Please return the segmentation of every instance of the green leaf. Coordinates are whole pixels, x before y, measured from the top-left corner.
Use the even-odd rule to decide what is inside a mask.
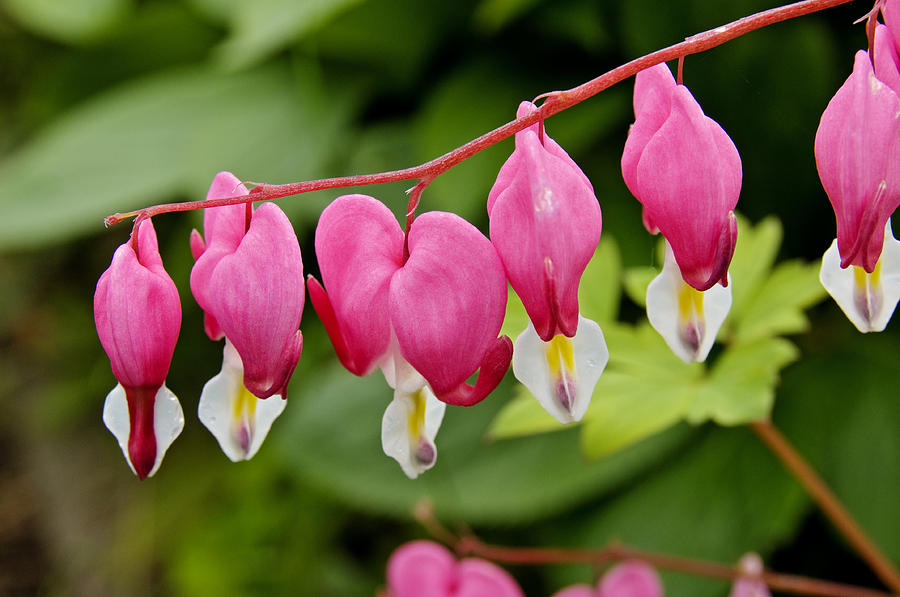
[[[500,411],[492,421],[487,433],[489,439],[506,439],[553,431],[558,431],[573,427],[562,424],[551,416],[523,384],[514,384],[513,397]]]
[[[498,391],[481,404],[468,408],[449,407],[436,441],[438,452],[437,466],[414,481],[405,477],[396,462],[383,454],[380,441],[381,417],[393,393],[378,373],[360,380],[340,368],[320,371],[306,376],[278,424],[280,431],[272,434],[283,455],[291,462],[298,475],[347,504],[357,508],[403,516],[422,499],[432,500],[439,516],[446,519],[463,519],[468,523],[514,523],[549,516],[603,494],[657,462],[685,440],[687,429],[675,429],[599,462],[586,462],[579,452],[577,433],[565,432],[491,443],[484,442],[486,428],[502,403],[502,391]]]
[[[129,12],[133,4],[131,0],[85,0],[71,1],[49,0],[3,0],[3,9],[22,26],[56,41],[71,44],[79,44],[95,40],[107,33]]]
[[[629,298],[636,304],[642,307],[646,308],[646,295],[647,289],[650,283],[660,273],[659,269],[652,266],[639,266],[626,269],[624,273],[623,280],[624,289]]]
[[[687,420],[696,425],[710,418],[721,425],[738,425],[767,418],[771,411],[780,370],[788,364],[799,358],[799,352],[793,344],[781,338],[764,338],[751,343],[734,345],[724,352],[713,366],[707,379],[700,385],[695,399],[687,415]]]
[[[0,169],[0,207],[5,215],[0,222],[0,249],[34,246],[64,240],[100,228],[104,215],[132,210],[174,198],[202,199],[216,171],[229,170],[240,176],[266,181],[293,180],[316,175],[328,158],[348,111],[344,102],[321,102],[323,92],[314,76],[298,72],[294,80],[275,67],[227,76],[202,67],[169,71],[130,83],[76,108],[4,161]]]
[[[602,376],[594,392],[590,406],[582,424],[581,443],[583,452],[590,458],[601,458],[669,427],[681,420],[690,407],[694,394],[693,384],[614,371],[608,371]]]
[[[771,271],[783,237],[781,222],[773,216],[766,217],[754,226],[745,218],[737,214],[738,230],[737,242],[729,269],[733,282],[732,292],[733,302],[729,319],[733,320],[742,315],[748,303],[756,293],[758,287]]]
[[[478,27],[486,32],[494,32],[502,28],[508,23],[534,7],[540,0],[482,0],[475,11],[474,18]]]
[[[218,48],[218,57],[221,64],[229,69],[241,69],[258,63],[310,32],[320,27],[342,12],[362,1],[360,0],[254,0],[237,4],[231,20],[232,24],[231,36]]]
[[[809,264],[798,261],[789,261],[779,264],[766,280],[750,291],[750,295],[740,311],[734,315],[731,324],[731,339],[738,344],[769,336],[800,333],[807,330],[809,326],[807,318],[803,311],[819,302],[827,295],[819,280],[819,264]]]
[[[594,256],[588,264],[582,276],[578,292],[579,309],[582,315],[597,322],[602,326],[607,322],[614,321],[618,314],[621,294],[620,282],[621,272],[621,261],[618,248],[614,240],[610,237],[603,237],[600,242]]]
[[[582,426],[581,446],[586,455],[593,458],[605,456],[632,443],[654,434],[674,424],[684,416],[690,407],[696,385],[704,370],[699,364],[686,365],[674,356],[656,332],[645,323],[635,327],[623,325],[608,325],[604,330],[610,352],[610,364],[598,382]]]

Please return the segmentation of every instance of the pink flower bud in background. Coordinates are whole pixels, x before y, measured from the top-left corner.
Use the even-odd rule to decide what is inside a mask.
[[[198,303],[204,310],[206,333],[214,340],[226,337],[222,372],[205,385],[199,408],[200,418],[216,437],[226,454],[233,460],[249,459],[257,450],[273,421],[285,407],[281,400],[258,401],[270,397],[286,398],[287,386],[302,351],[302,335],[299,328],[305,298],[302,260],[298,240],[288,219],[275,203],[264,203],[254,210],[244,204],[204,209],[204,240],[196,230],[191,234],[191,246],[196,262],[191,274],[191,288]],[[248,194],[239,180],[228,172],[221,172],[214,178],[207,199]]]
[[[654,569],[642,561],[635,560],[624,562],[613,567],[606,573],[595,588],[585,585],[574,585],[558,591],[553,597],[663,597],[664,591],[660,578]]]
[[[734,581],[729,597],[772,597],[768,587],[761,578],[762,573],[764,570],[763,563],[759,555],[752,553],[748,553],[741,557],[738,565],[741,571],[741,576]]]
[[[119,383],[108,395],[104,407],[103,418],[106,425],[116,437],[131,468],[142,479],[155,473],[167,448],[182,429],[184,421],[180,405],[175,397],[164,384],[180,329],[181,310],[177,289],[163,267],[153,226],[150,219],[138,221],[130,239],[116,250],[110,266],[99,278],[94,297],[94,313],[98,336],[109,358],[113,372]]]
[[[507,337],[498,337],[505,311],[507,293],[502,266],[491,243],[471,224],[451,213],[432,212],[421,215],[413,222],[408,239],[409,256],[404,260],[404,234],[392,213],[376,199],[362,195],[341,196],[325,209],[317,226],[315,246],[325,288],[310,277],[310,298],[344,366],[356,375],[367,375],[379,366],[396,394],[383,419],[382,436],[384,451],[398,460],[408,476],[413,477],[433,465],[436,453],[433,441],[443,415],[443,403],[468,406],[483,400],[500,382],[509,366],[513,346]],[[465,382],[479,368],[479,376],[474,386]]]
[[[458,561],[444,546],[425,540],[406,543],[395,550],[388,561],[387,570],[387,597],[524,597],[523,592],[510,574],[493,563],[475,558],[466,558]]]
[[[563,149],[538,124],[516,133],[514,151],[501,168],[487,201],[491,239],[500,257],[511,286],[522,301],[530,320],[529,326],[517,338],[512,360],[514,374],[548,412],[562,423],[579,422],[587,410],[595,386],[610,357],[600,326],[579,314],[578,289],[582,274],[597,248],[602,228],[601,210],[589,180]],[[516,117],[521,117],[537,109],[531,102],[521,102]]]

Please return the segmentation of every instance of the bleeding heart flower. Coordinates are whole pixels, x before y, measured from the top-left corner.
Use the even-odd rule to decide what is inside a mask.
[[[181,309],[177,289],[163,267],[153,226],[149,219],[138,221],[130,239],[116,250],[110,266],[99,278],[94,297],[94,313],[97,332],[118,383],[106,398],[103,411],[104,423],[117,439],[130,467],[142,480],[157,471],[168,448],[184,427],[184,418],[179,402],[165,384],[181,322]]]
[[[261,404],[257,399],[286,398],[287,385],[301,354],[303,334],[298,330],[304,303],[303,269],[299,245],[288,218],[274,203],[264,203],[255,210],[248,204],[204,209],[205,242],[195,229],[191,236],[191,246],[196,262],[191,274],[191,287],[198,304],[204,309],[206,332],[213,341],[226,337],[222,371],[205,385],[200,400],[199,413],[201,420],[216,437],[227,456],[233,460],[249,459],[255,454],[274,420],[284,408],[283,404]],[[230,172],[217,173],[207,195],[208,199],[247,194],[246,188]]]
[[[408,236],[408,258],[404,256],[404,234],[391,212],[376,199],[362,195],[341,196],[324,210],[317,226],[315,246],[325,288],[310,276],[309,283],[310,299],[325,328],[344,367],[362,377],[380,366],[395,395],[383,418],[382,437],[384,451],[396,459],[411,479],[433,465],[437,453],[433,441],[445,409],[443,403],[467,406],[481,401],[498,385],[509,365],[512,347],[508,337],[497,338],[505,314],[506,292],[502,266],[491,244],[476,228],[454,214],[439,212],[424,213],[414,221]],[[465,382],[477,369],[481,370],[474,386]]]
[[[637,73],[634,96],[635,123],[630,130],[622,158],[622,173],[627,186],[642,204],[645,227],[652,233],[662,233],[669,247],[664,270],[648,289],[647,304],[650,321],[677,355],[687,362],[705,360],[721,324],[708,316],[708,308],[717,313],[727,313],[731,303],[728,270],[736,243],[737,225],[733,211],[738,200],[742,177],[741,161],[733,142],[719,124],[707,117],[686,87],[676,83],[666,64],[659,64]],[[719,282],[723,288],[711,290]]]
[[[772,597],[768,587],[762,579],[763,565],[761,558],[756,553],[748,553],[741,557],[738,565],[741,571],[741,575],[733,584],[729,597]]]
[[[853,72],[831,100],[822,116],[815,140],[815,155],[820,178],[836,215],[837,238],[825,254],[819,278],[860,332],[880,331],[885,328],[900,296],[900,243],[893,238],[889,218],[900,203],[900,98],[890,87],[877,77],[867,52],[861,50],[856,54]]]
[[[476,558],[467,558],[457,561],[447,549],[431,541],[414,541],[405,544],[396,549],[389,559],[387,570],[388,597],[524,597],[523,592],[511,575],[495,564]]]
[[[589,180],[563,149],[543,131],[538,123],[516,134],[514,151],[501,168],[487,201],[491,237],[511,285],[521,299],[530,319],[529,326],[516,340],[512,363],[514,373],[551,415],[564,424],[580,420],[587,410],[593,390],[609,358],[603,334],[597,323],[580,316],[577,295],[580,279],[599,242],[602,226],[601,211]],[[520,118],[537,109],[531,102],[521,102],[517,114]]]
[[[581,584],[568,587],[556,593],[552,597],[662,597],[664,593],[662,584],[656,571],[646,563],[637,560],[624,562],[610,569],[603,577],[596,588]]]

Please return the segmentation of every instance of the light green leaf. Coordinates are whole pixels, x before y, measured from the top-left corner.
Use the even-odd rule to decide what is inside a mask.
[[[63,43],[78,44],[92,41],[104,35],[128,13],[132,6],[132,0],[2,0],[2,4],[7,13],[21,25],[38,34]]]
[[[583,452],[590,458],[602,458],[626,446],[666,429],[681,420],[690,407],[694,394],[694,385],[686,380],[676,382],[660,377],[639,376],[615,371],[607,371],[601,378],[593,395],[591,403],[582,425],[581,444]]]
[[[362,1],[359,0],[254,0],[238,4],[232,16],[232,31],[230,36],[218,49],[218,59],[223,66],[229,69],[241,69],[258,63],[310,32],[318,28],[342,12]]]
[[[751,343],[734,345],[724,352],[715,363],[707,379],[698,388],[697,395],[686,419],[696,425],[710,418],[722,425],[737,425],[767,418],[771,411],[780,370],[788,364],[799,358],[799,352],[793,344],[783,338],[764,338]]]
[[[507,335],[514,341],[527,327],[529,323],[529,318],[522,302],[511,287],[507,285],[508,295],[506,312],[500,332],[500,335]]]
[[[202,199],[216,171],[223,170],[262,181],[294,180],[316,175],[328,157],[349,110],[342,102],[322,103],[323,92],[314,77],[298,72],[294,79],[275,67],[226,76],[203,67],[166,72],[133,82],[85,104],[67,114],[0,165],[0,208],[5,216],[0,221],[0,248],[32,247],[101,229],[103,216],[177,198]]]
[[[570,431],[488,443],[483,441],[488,423],[495,416],[503,398],[500,390],[483,402],[470,408],[449,407],[436,441],[438,453],[436,466],[414,481],[405,477],[396,462],[383,454],[380,441],[381,418],[393,393],[378,373],[361,379],[337,368],[308,373],[291,398],[291,405],[277,422],[281,429],[270,438],[300,476],[344,503],[367,510],[405,517],[422,498],[432,501],[439,516],[445,519],[462,519],[471,524],[520,522],[549,516],[605,493],[657,462],[684,441],[688,429],[675,429],[599,462],[586,462],[579,451],[577,434]]]
[[[624,289],[629,298],[636,304],[642,307],[646,308],[646,295],[647,289],[652,280],[660,273],[659,269],[652,266],[639,266],[626,269],[624,273],[623,280]]]
[[[491,439],[505,439],[536,434],[545,432],[562,430],[575,427],[571,425],[563,425],[551,416],[523,384],[515,384],[512,399],[504,406],[493,420],[486,435]]]
[[[745,218],[738,214],[738,231],[737,242],[729,271],[731,275],[733,286],[732,290],[733,302],[730,319],[741,316],[747,304],[771,270],[783,237],[781,222],[773,216],[765,218],[754,226]]]
[[[578,292],[579,309],[582,315],[597,322],[602,327],[607,321],[614,321],[618,314],[621,291],[620,285],[621,267],[621,261],[617,245],[611,237],[603,237],[600,242],[594,256],[588,264],[582,276]]]
[[[825,297],[826,293],[819,280],[819,265],[815,263],[809,264],[798,261],[789,261],[779,264],[769,277],[752,290],[741,311],[735,314],[731,322],[731,339],[735,342],[748,342],[756,339],[774,335],[799,333],[808,329],[808,321],[803,311],[819,302]]]

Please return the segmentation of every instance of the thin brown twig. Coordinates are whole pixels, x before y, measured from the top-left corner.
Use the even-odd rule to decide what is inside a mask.
[[[600,565],[631,559],[641,560],[657,568],[699,576],[733,581],[746,576],[746,571],[739,566],[639,549],[619,542],[612,543],[601,549],[536,548],[502,546],[485,543],[469,531],[459,535],[446,528],[436,517],[431,502],[420,502],[414,510],[413,516],[434,538],[452,547],[460,557],[474,556],[504,564],[525,565],[566,564],[578,563]],[[787,593],[820,597],[893,597],[888,593],[866,588],[807,577],[765,570],[753,577],[760,579],[771,589]]]
[[[421,165],[394,171],[283,184],[263,184],[251,190],[253,200],[270,200],[313,191],[418,179],[433,179],[466,159],[528,127],[585,100],[649,67],[659,63],[708,50],[759,28],[847,3],[852,0],[803,0],[798,2],[760,12],[687,38],[683,41],[631,61],[574,88],[541,94],[546,100],[537,110],[507,123],[447,153]],[[169,212],[186,211],[247,202],[247,195],[209,200],[156,205],[132,212],[113,214],[105,218],[105,224],[109,226],[138,215],[151,216]]]
[[[880,550],[875,542],[870,538],[828,486],[782,433],[768,421],[760,421],[750,424],[751,428],[763,441],[798,481],[848,542],[870,567],[884,584],[894,592],[900,594],[900,572],[891,560]]]

